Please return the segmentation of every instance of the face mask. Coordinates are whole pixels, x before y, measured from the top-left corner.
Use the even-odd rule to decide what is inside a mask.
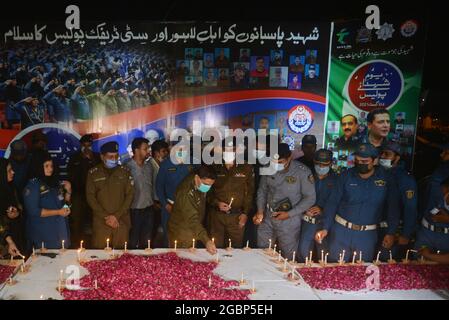
[[[225,162],[226,163],[230,163],[234,162],[234,161],[236,157],[235,152],[223,152],[223,159]]]
[[[383,167],[387,169],[391,168],[392,166],[391,160],[387,159],[379,159],[379,164]]]
[[[285,165],[284,164],[272,162],[274,168],[277,172],[282,171],[285,169]]]
[[[203,193],[207,193],[210,189],[211,187],[212,186],[201,183],[199,187],[198,188],[199,191]]]
[[[184,162],[185,162],[185,161],[187,158],[187,151],[177,151],[176,154],[177,158]]]
[[[118,164],[118,161],[116,160],[108,160],[110,159],[106,160],[105,164],[106,168],[111,169],[115,168]]]
[[[365,174],[369,172],[370,170],[368,166],[368,164],[356,164],[355,166],[358,173],[363,174]]]
[[[258,159],[261,159],[265,157],[266,153],[264,150],[254,150],[252,151],[254,158]]]
[[[330,167],[320,167],[319,165],[315,165],[314,168],[315,168],[315,172],[320,176],[323,176],[329,173],[330,169]]]

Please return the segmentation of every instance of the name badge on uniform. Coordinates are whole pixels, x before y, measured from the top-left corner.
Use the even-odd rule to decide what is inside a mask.
[[[237,173],[233,176],[238,177],[246,177],[246,175],[242,173]]]
[[[386,184],[385,180],[378,180],[374,181],[375,185],[379,187],[382,187],[386,185]]]
[[[406,194],[407,199],[413,199],[414,195],[414,191],[412,190],[408,190],[407,189]]]
[[[286,182],[290,184],[294,184],[297,180],[296,177],[292,176],[287,176],[285,179]]]
[[[168,168],[169,173],[170,172],[174,172],[177,171],[177,168],[175,167],[171,167],[173,168]]]
[[[224,177],[227,175],[223,174],[217,174],[217,177]]]
[[[49,192],[50,190],[46,188],[46,187],[42,185],[41,187],[40,185],[40,194],[45,194]]]
[[[93,181],[95,182],[102,181],[106,180],[106,177],[100,177],[102,178],[98,178]]]

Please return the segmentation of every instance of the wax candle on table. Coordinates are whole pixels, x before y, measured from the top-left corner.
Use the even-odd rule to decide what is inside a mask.
[[[61,246],[62,250],[65,250],[65,240],[62,240],[62,248]]]
[[[321,262],[324,262],[324,250],[321,250]]]
[[[44,244],[44,242],[42,242],[41,245],[41,249],[44,250],[45,249]]]
[[[193,239],[192,242],[192,248],[195,249],[195,239]]]
[[[306,257],[305,260],[305,265],[308,265],[309,263],[308,257]]]
[[[271,250],[272,242],[271,238],[270,240],[269,238],[269,245],[268,250]]]
[[[177,246],[177,240],[175,240],[174,243],[174,249],[176,252]]]
[[[344,262],[345,258],[345,250],[343,250],[342,253],[342,259]]]
[[[229,245],[229,249],[233,248],[232,247],[232,244],[231,239],[228,239]]]
[[[406,253],[405,262],[408,262],[408,259],[410,250],[407,250]]]
[[[389,253],[390,261],[394,260],[393,259],[392,256],[392,252],[390,249]]]
[[[276,252],[277,244],[274,244],[273,248],[273,252],[275,255]]]
[[[355,264],[355,261],[357,253],[355,250],[353,254],[352,264]]]
[[[330,253],[326,253],[325,257],[324,264],[327,265],[327,258],[329,254]]]
[[[107,244],[106,248],[109,249],[110,238],[109,240],[109,238],[106,240]]]
[[[249,249],[249,240],[247,240],[246,244],[246,248]]]
[[[232,207],[231,206],[233,202],[234,198],[231,198],[230,202],[228,206],[228,207]]]
[[[359,254],[359,262],[362,263],[363,262],[362,257],[362,251],[360,251]]]
[[[312,261],[312,251],[310,251],[309,254],[309,259],[308,259],[311,263]]]
[[[213,238],[211,239],[214,244],[215,244],[215,239]]]
[[[376,264],[380,263],[379,262],[381,251],[378,251],[376,259]]]
[[[127,249],[127,242],[125,242],[124,246],[124,250],[126,253]]]
[[[148,242],[148,248],[146,249],[150,250],[151,248],[151,240],[146,241]]]
[[[294,251],[293,250],[292,263],[295,263],[295,258],[296,252]]]

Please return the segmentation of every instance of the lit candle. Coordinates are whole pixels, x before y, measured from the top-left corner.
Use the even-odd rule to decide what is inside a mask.
[[[126,253],[127,249],[127,242],[125,242],[124,245],[124,250]]]
[[[353,254],[352,264],[355,264],[355,261],[357,253],[355,250]]]
[[[321,250],[321,261],[323,264],[324,260],[324,250]]]
[[[342,264],[343,260],[342,259],[342,255],[340,252],[339,257],[339,264]]]
[[[362,257],[362,251],[360,251],[359,254],[359,262],[362,263],[363,262]]]
[[[174,249],[176,252],[177,246],[177,240],[175,240],[174,243]]]
[[[393,261],[392,255],[392,251],[390,249],[389,253],[390,261]]]
[[[195,239],[193,239],[192,242],[192,248],[195,249]]]
[[[85,241],[81,240],[80,243],[80,249],[83,250],[84,249],[83,246],[83,242]]]
[[[42,242],[41,245],[41,250],[44,251],[45,247],[44,246],[44,242]]]
[[[148,242],[148,245],[147,249],[150,250],[151,248],[151,240],[146,241]]]
[[[269,239],[269,246],[268,250],[271,250],[272,245],[272,241],[273,240]]]
[[[228,206],[231,207],[231,206],[233,202],[234,198],[231,198],[230,202]]]
[[[216,239],[212,238],[212,241],[215,245],[215,240]]]
[[[229,247],[229,249],[232,249],[232,244],[231,239],[228,239]]]
[[[247,240],[246,244],[246,248],[249,249],[249,240]]]
[[[376,258],[376,264],[379,264],[379,262],[381,251],[379,251]]]
[[[107,245],[106,248],[109,249],[110,247],[109,248],[110,241],[109,237],[106,241],[107,241]]]
[[[62,250],[65,250],[65,240],[62,240]]]
[[[309,252],[309,257],[308,259],[311,263],[312,261],[312,251]]]
[[[296,253],[294,250],[292,258],[292,263],[295,263],[295,257]]]
[[[326,253],[325,257],[324,264],[327,265],[327,258],[329,254],[330,253]]]
[[[22,265],[25,266],[25,256],[22,256]]]
[[[276,253],[277,244],[274,244],[273,249],[273,254],[277,254]]]
[[[345,250],[343,250],[342,253],[342,261],[346,260],[345,259]]]

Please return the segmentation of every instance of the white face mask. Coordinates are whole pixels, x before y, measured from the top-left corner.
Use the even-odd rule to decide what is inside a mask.
[[[392,166],[391,160],[389,159],[379,159],[379,164],[383,167],[387,169],[391,168]]]
[[[315,165],[314,167],[315,169],[315,171],[319,176],[323,176],[329,173],[330,169],[330,167],[326,166],[328,167],[322,167],[318,165]]]
[[[285,165],[280,163],[274,162],[272,162],[274,168],[277,172],[282,171],[285,169]]]
[[[236,156],[235,152],[223,152],[223,159],[225,162],[226,163],[233,163],[236,157]]]
[[[262,150],[254,150],[252,151],[254,158],[261,160],[259,159],[261,159],[265,157],[266,155],[266,151]]]

